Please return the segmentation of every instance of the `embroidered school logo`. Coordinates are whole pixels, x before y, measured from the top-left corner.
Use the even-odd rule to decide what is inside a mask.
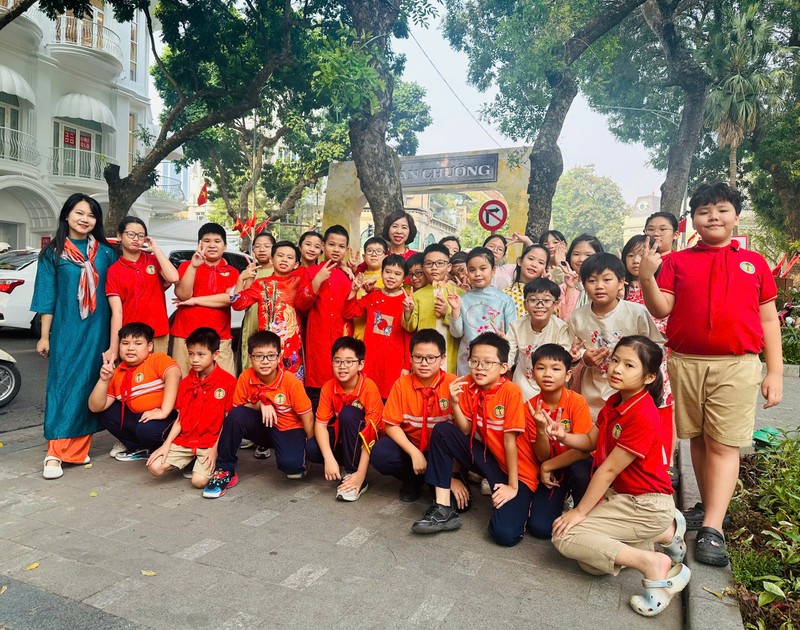
[[[134,378],[134,381],[137,383],[141,383],[144,379],[144,374],[142,373],[137,373]]]
[[[615,424],[612,430],[612,435],[614,439],[618,439],[621,435],[622,429],[621,425],[617,423],[618,424]]]
[[[562,418],[561,423],[564,428],[566,432],[571,432],[571,421],[568,419],[563,419]]]
[[[501,405],[497,405],[494,409],[494,413],[495,417],[499,418],[504,418],[505,412],[505,407]]]
[[[745,261],[740,263],[740,269],[746,273],[752,275],[756,272],[755,266],[751,263]]]
[[[445,398],[440,398],[439,401],[439,406],[442,411],[446,411],[449,406],[449,401]]]
[[[214,397],[219,400],[223,399],[225,396],[225,390],[221,388],[219,388],[214,391]]]
[[[275,396],[274,401],[277,404],[281,404],[285,403],[286,399],[285,395],[281,393],[280,393]]]
[[[155,266],[153,265],[148,265],[146,268],[146,273],[152,275],[154,275],[156,272]]]
[[[350,404],[354,407],[358,409],[362,409],[364,408],[362,403],[358,400],[355,400]]]

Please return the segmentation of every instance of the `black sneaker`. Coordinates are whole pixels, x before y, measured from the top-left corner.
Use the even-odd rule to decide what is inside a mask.
[[[461,519],[457,511],[448,505],[433,504],[426,512],[422,519],[415,522],[412,526],[412,532],[422,534],[436,533],[442,531],[449,531],[459,529],[462,525]]]
[[[402,502],[416,502],[420,497],[422,493],[424,485],[424,476],[420,475],[415,475],[404,481],[400,489],[399,497]]]
[[[693,507],[683,512],[687,525],[687,531],[696,531],[701,528],[705,517],[705,508],[703,503],[697,502]],[[729,515],[727,513],[723,520],[723,528],[729,528],[732,523]]]

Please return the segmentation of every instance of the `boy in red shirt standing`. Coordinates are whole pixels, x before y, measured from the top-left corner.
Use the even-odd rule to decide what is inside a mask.
[[[462,524],[459,514],[450,504],[449,498],[454,462],[458,461],[464,470],[472,469],[487,479],[493,492],[492,497],[493,508],[488,530],[491,537],[502,546],[515,546],[524,536],[534,492],[538,485],[538,468],[529,439],[525,437],[526,427],[522,396],[519,386],[504,376],[508,370],[509,342],[494,333],[481,333],[470,343],[468,362],[471,374],[451,382],[450,395],[455,423],[438,423],[432,433],[426,482],[435,487],[435,500],[422,519],[413,524],[412,532],[423,534],[459,529]]]
[[[739,223],[743,195],[725,183],[701,184],[689,201],[694,228],[702,239],[695,247],[670,254],[663,262],[658,243],[645,250],[640,264],[639,279],[646,306],[655,318],[669,317],[666,332],[669,348],[668,371],[673,394],[677,437],[691,440],[692,461],[702,501],[685,514],[689,529],[699,529],[695,557],[700,562],[717,566],[727,566],[728,557],[722,532],[726,511],[738,479],[740,448],[751,444],[759,382],[766,409],[781,402],[783,361],[780,329],[774,302],[777,296],[776,284],[766,261],[757,253],[742,249],[732,239],[733,230]],[[762,381],[759,354],[763,350],[768,374]],[[654,276],[660,265],[661,271],[656,281]]]
[[[206,486],[215,469],[219,436],[224,418],[231,408],[236,379],[216,364],[220,342],[219,336],[212,328],[198,328],[188,336],[186,343],[192,370],[180,383],[176,405],[179,415],[162,446],[152,453],[146,465],[154,477],[161,477],[170,470],[186,468],[194,461],[191,477],[193,487],[201,489]]]
[[[217,469],[203,492],[205,498],[218,498],[239,482],[236,474],[237,452],[244,437],[259,446],[274,449],[277,467],[290,479],[302,479],[306,476],[305,453],[306,440],[313,435],[313,417],[311,403],[300,381],[292,374],[284,370],[281,364],[281,343],[278,335],[270,331],[259,331],[250,336],[247,344],[252,366],[243,371],[237,382],[233,400],[234,407],[224,422],[218,448]]]
[[[215,223],[206,223],[198,230],[198,248],[190,260],[181,264],[178,270],[180,279],[175,288],[175,297],[183,302],[177,310],[171,332],[173,339],[173,356],[180,366],[184,376],[188,375],[191,369],[185,340],[191,332],[200,327],[210,327],[217,332],[221,340],[218,364],[231,374],[235,374],[235,367],[230,327],[231,317],[230,305],[222,307],[202,305],[202,297],[230,292],[235,286],[239,274],[235,268],[227,264],[223,257],[226,247],[226,233],[223,227]]]

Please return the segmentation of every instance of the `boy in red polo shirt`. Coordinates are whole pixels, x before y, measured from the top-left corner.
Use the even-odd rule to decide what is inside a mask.
[[[530,440],[525,437],[526,429],[523,399],[520,388],[506,377],[510,349],[508,341],[494,333],[481,333],[470,343],[468,362],[471,374],[457,379],[449,387],[455,423],[438,423],[432,433],[426,482],[435,487],[435,500],[423,517],[412,525],[412,532],[425,534],[458,529],[462,524],[459,514],[450,504],[449,497],[454,462],[460,462],[462,469],[472,469],[487,479],[493,492],[492,499],[493,509],[488,528],[490,536],[501,546],[514,546],[524,535],[534,493],[538,485],[538,470]]]
[[[343,480],[337,489],[336,499],[344,501],[356,501],[368,488],[366,477],[370,454],[368,443],[363,444],[359,434],[369,426],[372,434],[376,436],[380,430],[383,405],[377,384],[362,374],[366,351],[364,342],[352,337],[341,337],[334,342],[332,353],[334,377],[322,387],[313,435],[306,444],[306,454],[311,462],[324,464],[326,481]],[[346,474],[342,478],[337,453]]]
[[[191,483],[196,488],[204,488],[215,471],[218,441],[224,418],[231,408],[236,379],[216,364],[220,342],[219,336],[213,329],[205,327],[194,330],[187,339],[186,343],[192,370],[181,382],[177,397],[176,408],[179,414],[162,446],[152,453],[146,465],[154,477],[161,477],[170,470],[187,468],[194,461],[191,473]]]
[[[457,377],[443,370],[446,360],[446,341],[442,334],[432,329],[424,329],[414,333],[409,343],[412,373],[399,378],[392,388],[386,401],[383,416],[386,435],[377,441],[371,452],[371,464],[381,474],[394,476],[402,481],[399,499],[404,502],[413,502],[420,498],[425,481],[428,446],[432,428],[441,423],[452,423],[453,417],[450,402],[450,385]],[[453,491],[460,505],[465,508],[469,501],[469,491],[461,480],[455,480]]]
[[[259,446],[274,449],[277,467],[290,479],[302,479],[306,476],[305,453],[306,440],[313,435],[314,420],[310,401],[299,379],[282,368],[281,361],[281,341],[278,335],[270,331],[259,331],[249,337],[248,348],[252,367],[244,370],[237,381],[233,401],[234,407],[224,422],[218,448],[217,469],[203,492],[205,498],[218,498],[239,482],[236,474],[237,452],[244,437]]]
[[[728,558],[722,531],[726,512],[738,479],[740,447],[751,445],[759,383],[766,409],[781,402],[783,362],[780,329],[774,302],[777,296],[776,284],[766,261],[757,253],[742,249],[732,239],[733,230],[739,223],[743,195],[724,182],[700,185],[690,200],[692,221],[701,241],[692,248],[673,253],[663,260],[657,244],[645,250],[640,265],[639,280],[646,306],[655,318],[669,317],[666,332],[669,348],[668,371],[673,394],[677,437],[691,440],[692,461],[702,501],[686,513],[688,529],[699,529],[695,557],[700,562],[717,566],[727,566]],[[763,350],[768,375],[762,381],[759,354]],[[653,277],[661,264],[661,271],[657,280]]]
[[[112,455],[119,461],[133,461],[148,458],[151,451],[161,445],[168,429],[175,417],[174,406],[180,382],[180,371],[175,361],[165,354],[153,353],[153,329],[146,324],[134,322],[119,328],[119,351],[121,362],[116,369],[105,357],[99,379],[90,395],[88,403],[89,410],[100,415],[100,424],[119,440],[126,449]]]
[[[198,248],[190,260],[181,264],[178,270],[180,279],[175,288],[175,297],[182,302],[177,311],[171,332],[173,339],[173,356],[180,366],[184,376],[188,375],[191,369],[185,340],[191,332],[200,327],[211,327],[219,334],[221,341],[218,364],[231,374],[235,374],[235,364],[231,345],[232,339],[230,330],[231,314],[230,306],[201,305],[204,297],[230,292],[235,286],[239,274],[235,268],[227,264],[223,257],[226,247],[226,233],[223,227],[215,223],[206,223],[198,230]]]

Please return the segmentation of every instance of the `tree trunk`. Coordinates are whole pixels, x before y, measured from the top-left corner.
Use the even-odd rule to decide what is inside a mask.
[[[577,83],[568,72],[561,77],[561,82],[556,86],[542,125],[538,133],[530,155],[530,176],[528,186],[529,204],[527,225],[525,233],[536,242],[541,233],[549,229],[552,210],[552,200],[560,177],[563,171],[563,158],[557,142],[567,114],[578,91]]]
[[[669,149],[667,174],[661,188],[660,210],[679,216],[686,192],[693,155],[698,143],[703,126],[706,100],[712,79],[696,61],[678,32],[673,19],[676,3],[665,0],[647,0],[642,8],[643,15],[649,27],[658,38],[666,59],[666,67],[669,84],[677,86],[681,89],[684,102],[677,134]]]
[[[108,164],[104,170],[104,176],[109,184],[108,188],[109,206],[104,221],[105,232],[107,236],[116,236],[118,226],[121,221],[128,213],[131,207],[143,192],[148,190],[151,186],[148,176],[150,172],[141,170],[134,176],[133,172],[127,177],[122,180],[119,176],[120,166],[115,164]],[[118,184],[112,186],[112,181]]]
[[[736,188],[737,178],[737,158],[738,142],[735,141],[731,143],[729,157],[729,184],[732,188]]]
[[[386,132],[393,96],[394,78],[384,56],[388,51],[391,32],[398,18],[398,10],[394,3],[383,0],[346,0],[346,7],[360,36],[371,37],[379,44],[384,57],[375,59],[374,66],[386,87],[378,96],[379,110],[373,114],[366,109],[349,120],[349,134],[351,149],[361,188],[369,204],[376,230],[390,213],[405,208],[400,179],[400,163],[396,152],[386,144]]]
[[[35,4],[36,0],[22,0],[18,4],[14,5],[0,17],[0,31],[7,26],[15,19],[27,11],[32,6]]]

